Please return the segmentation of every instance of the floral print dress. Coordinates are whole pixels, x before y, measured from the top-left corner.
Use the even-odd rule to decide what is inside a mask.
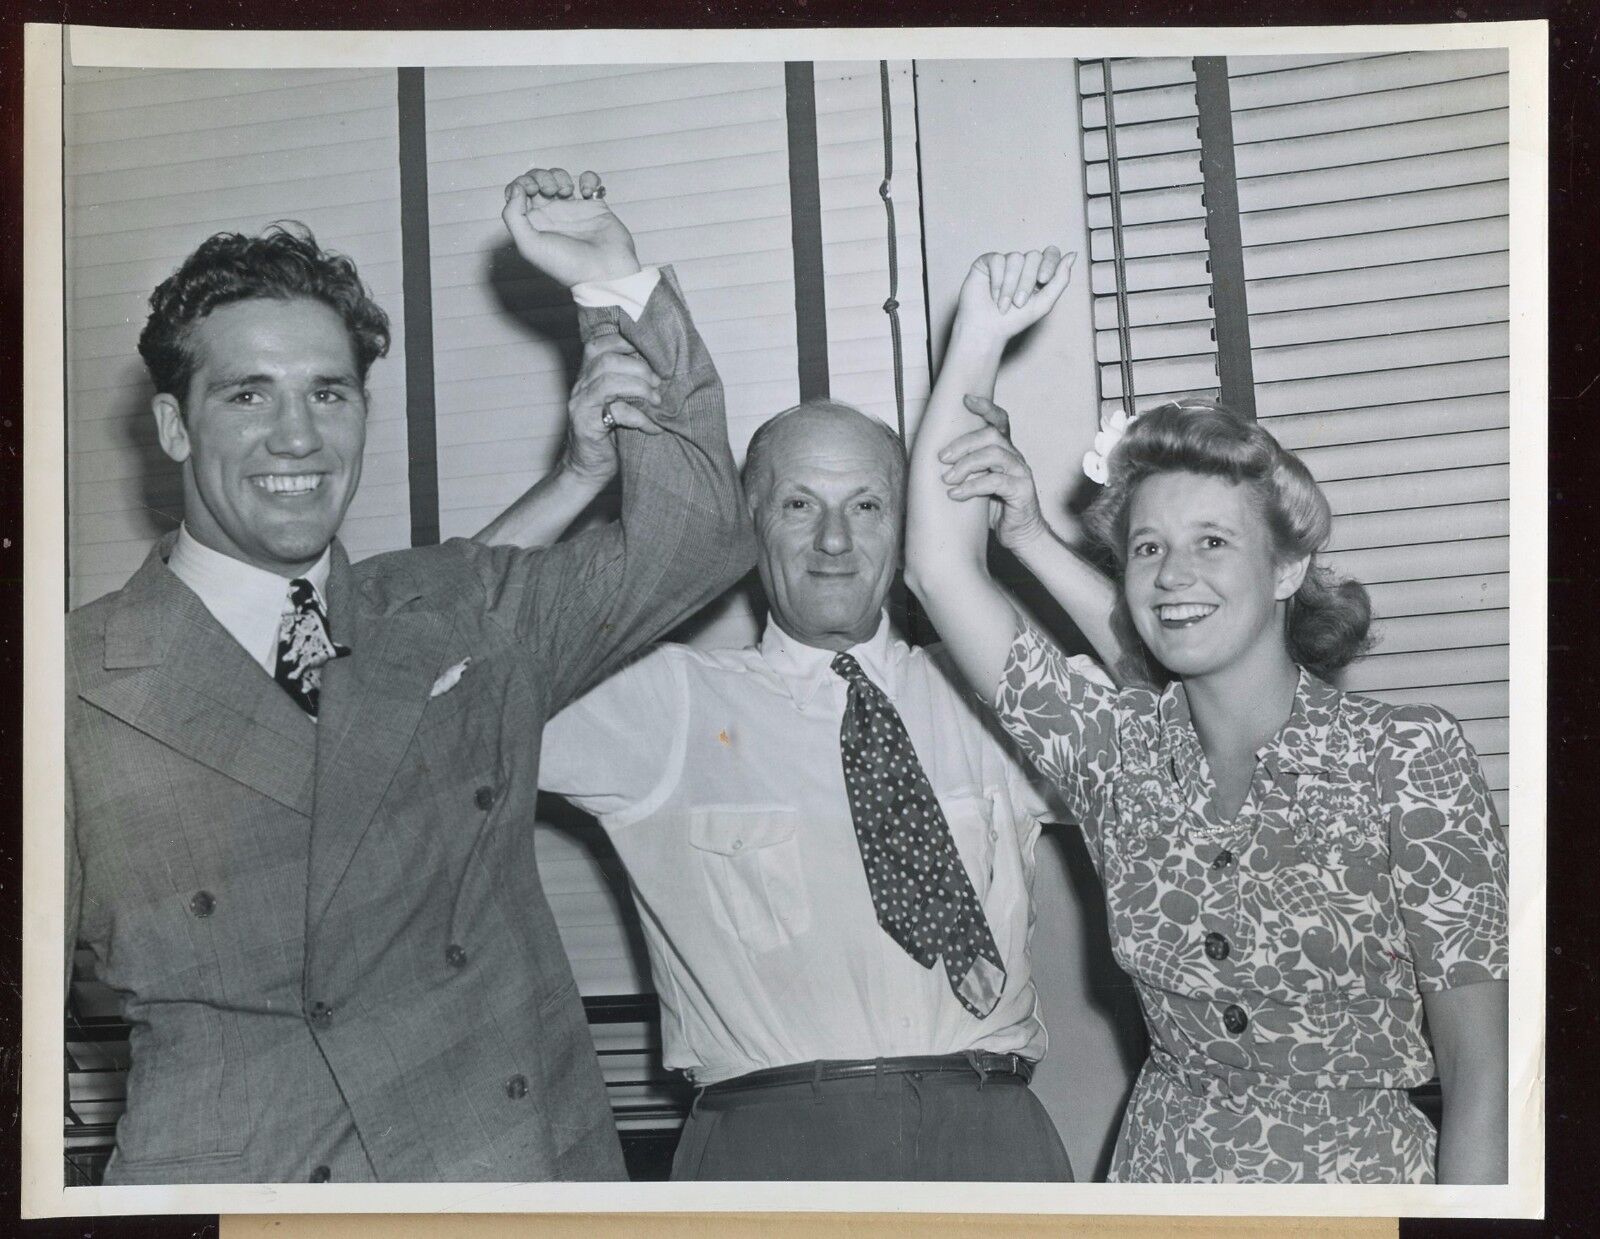
[[[1113,950],[1139,992],[1152,1044],[1119,1133],[1110,1179],[1123,1182],[1432,1182],[1436,1133],[1403,1090],[1429,1081],[1435,1070],[1423,1029],[1422,993],[1507,978],[1506,845],[1476,757],[1453,717],[1431,706],[1398,707],[1340,691],[1302,670],[1290,719],[1261,751],[1248,798],[1230,823],[1212,807],[1212,779],[1179,683],[1161,692],[1109,688],[1076,672],[1062,653],[1029,626],[1012,647],[996,700],[998,717],[1075,813],[1105,888]]]

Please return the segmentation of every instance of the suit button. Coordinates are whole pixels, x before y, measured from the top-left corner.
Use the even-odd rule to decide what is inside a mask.
[[[190,910],[195,917],[200,918],[210,917],[215,908],[215,898],[209,891],[201,890],[194,894],[189,903]]]
[[[1217,932],[1211,932],[1206,935],[1204,945],[1205,953],[1212,961],[1221,961],[1227,959],[1230,953],[1230,944],[1222,934]]]
[[[475,803],[478,809],[486,811],[493,807],[495,799],[494,788],[487,786],[477,788],[474,797]]]
[[[319,1001],[311,1004],[308,1012],[308,1016],[313,1026],[320,1029],[326,1029],[332,1026],[333,1009],[325,1003]]]
[[[458,968],[464,966],[467,961],[467,953],[459,944],[450,944],[445,950],[445,960],[451,967]]]
[[[506,1087],[507,1096],[513,1100],[521,1100],[526,1096],[528,1089],[528,1084],[525,1076],[521,1074],[513,1075],[507,1082]]]
[[[1234,1035],[1240,1035],[1249,1024],[1248,1017],[1242,1008],[1235,1004],[1231,1004],[1223,1011],[1223,1022],[1228,1032]]]
[[[1215,858],[1212,864],[1212,868],[1217,869],[1225,868],[1234,862],[1234,854],[1229,849],[1222,849]]]
[[[318,1165],[311,1173],[308,1180],[313,1183],[325,1183],[330,1181],[331,1177],[331,1171],[329,1167],[325,1165]]]

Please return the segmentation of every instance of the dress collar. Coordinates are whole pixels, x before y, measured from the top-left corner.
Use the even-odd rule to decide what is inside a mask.
[[[1277,733],[1257,750],[1257,760],[1273,762],[1281,772],[1302,774],[1327,772],[1337,769],[1349,745],[1348,729],[1343,724],[1342,693],[1301,666],[1290,716]],[[1181,681],[1173,680],[1162,693],[1157,704],[1164,750],[1190,773],[1198,768],[1203,753],[1194,729],[1186,694]]]
[[[769,617],[759,647],[762,660],[782,680],[798,707],[805,710],[822,684],[839,679],[830,666],[837,652],[805,644],[783,630],[779,624]],[[896,698],[899,686],[899,665],[906,646],[892,636],[885,611],[870,639],[847,650],[868,676],[892,701]]]

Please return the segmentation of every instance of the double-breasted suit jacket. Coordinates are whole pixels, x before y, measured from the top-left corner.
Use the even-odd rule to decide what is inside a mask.
[[[753,547],[726,438],[720,382],[667,271],[637,324],[618,309],[582,311],[585,336],[620,330],[664,377],[672,434],[621,436],[624,503],[620,522],[539,552],[459,542],[383,555],[352,565],[335,543],[327,592],[332,634],[352,652],[325,667],[319,721],[311,722],[166,566],[161,545],[122,590],[71,614],[68,625],[68,952],[75,937],[92,947],[98,976],[117,990],[132,1028],[127,1104],[106,1182],[599,1179],[623,1177],[620,1149],[575,984],[535,868],[533,822],[543,721],[633,651],[725,588],[752,564]]]

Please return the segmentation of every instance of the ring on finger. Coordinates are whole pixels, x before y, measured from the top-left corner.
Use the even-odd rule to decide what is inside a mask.
[[[617,423],[608,405],[607,407],[603,408],[600,417],[601,422],[607,431],[611,431],[616,428]]]

